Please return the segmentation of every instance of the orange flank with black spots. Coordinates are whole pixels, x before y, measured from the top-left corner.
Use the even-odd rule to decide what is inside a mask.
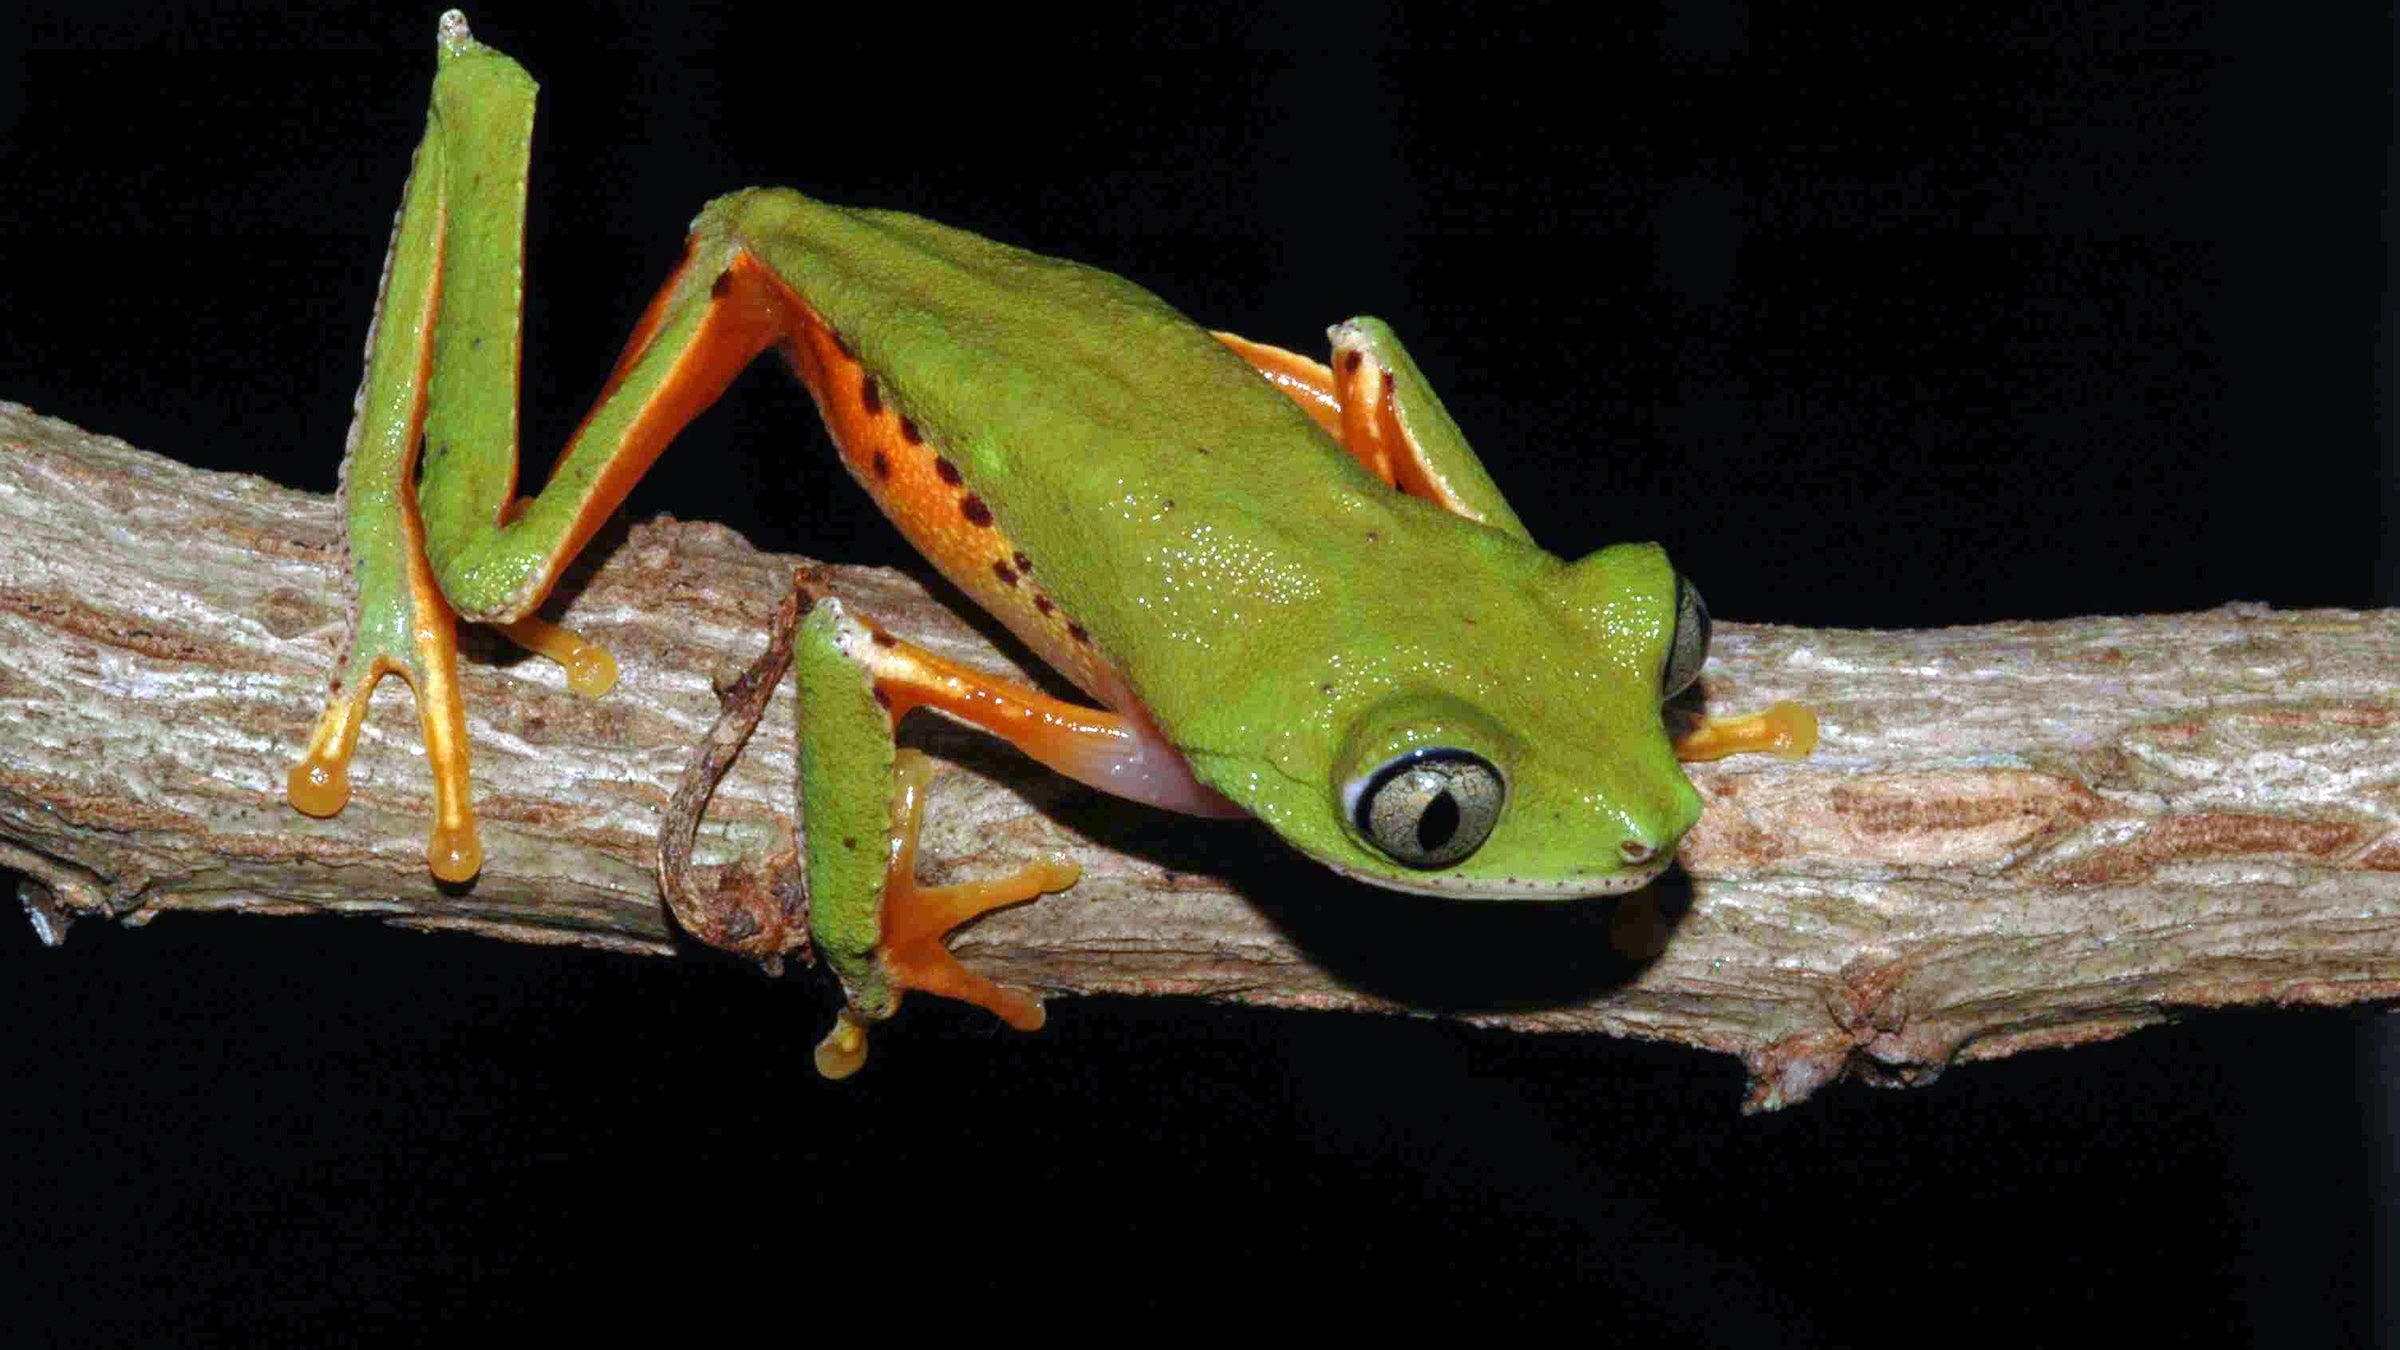
[[[809,390],[847,469],[919,552],[974,601],[1007,625],[1041,657],[1090,695],[1120,710],[1131,704],[1121,675],[1033,578],[1035,559],[1010,536],[954,463],[906,410],[906,394],[864,366],[855,350],[766,264],[737,249],[710,283],[703,323],[671,376],[648,401],[625,445],[605,467],[574,528],[555,551],[559,567],[608,516],[681,427],[717,396],[747,362],[770,345],[777,346]],[[647,351],[685,296],[690,258],[659,292],[634,329],[602,395],[602,406]]]
[[[865,367],[855,352],[814,310],[747,255],[740,255],[728,273],[773,289],[787,318],[782,349],[795,374],[809,390],[846,467],[915,548],[947,578],[1026,641],[1040,657],[1094,697],[1120,709],[1127,698],[1120,674],[1032,578],[1035,561],[1007,535],[987,502],[970,488],[959,468],[906,411],[906,394]]]

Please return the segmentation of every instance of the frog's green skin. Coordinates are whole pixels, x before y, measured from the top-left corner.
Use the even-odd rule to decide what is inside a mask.
[[[710,205],[695,225],[696,251],[749,249],[826,320],[963,477],[1064,614],[1083,626],[1123,687],[1064,665],[1088,691],[1123,712],[1139,706],[1205,783],[1323,862],[1359,879],[1411,891],[1501,897],[1597,894],[1646,881],[1700,811],[1663,726],[1659,692],[1677,616],[1675,575],[1656,546],[1618,545],[1569,565],[1513,532],[1476,523],[1385,486],[1223,344],[1140,288],[1105,272],[1042,258],[909,216],[826,207],[786,191],[753,191]],[[1489,841],[1461,864],[1435,872],[1405,868],[1361,841],[1340,800],[1345,783],[1400,751],[1423,744],[1466,747],[1501,767],[1510,800]],[[1044,655],[1057,645],[1022,605],[995,610]]]
[[[1661,699],[1696,673],[1706,620],[1656,545],[1615,545],[1570,564],[1533,545],[1388,329],[1369,319],[1336,328],[1333,367],[1204,331],[1131,282],[897,213],[842,209],[771,189],[712,202],[694,223],[687,262],[651,306],[614,380],[539,498],[497,524],[513,495],[515,307],[531,80],[446,15],[433,117],[397,234],[391,274],[417,290],[384,297],[348,475],[363,646],[303,769],[335,780],[366,684],[383,668],[441,686],[447,657],[376,636],[440,608],[428,585],[392,581],[432,569],[449,604],[470,620],[524,616],[677,427],[761,348],[779,346],[815,394],[847,466],[929,559],[1116,716],[1038,704],[1039,715],[961,715],[1110,790],[1189,811],[1254,814],[1294,847],[1345,875],[1391,889],[1474,898],[1563,898],[1629,890],[1655,877],[1701,810],[1662,722]],[[855,678],[868,698],[825,691],[803,713],[814,921],[862,1016],[880,1016],[912,978],[874,988],[893,895],[910,883],[855,831],[914,836],[892,796],[891,720],[944,680],[1041,697],[974,674],[952,677],[829,598],[799,637],[804,681]],[[1453,861],[1407,860],[1367,837],[1360,799],[1380,765],[1424,750],[1467,752],[1496,771],[1489,836]],[[417,416],[426,416],[425,549],[395,517]],[[1366,467],[1378,407],[1393,475],[1414,497]],[[854,817],[846,855],[823,844],[839,800]],[[1425,828],[1438,845],[1456,812]]]

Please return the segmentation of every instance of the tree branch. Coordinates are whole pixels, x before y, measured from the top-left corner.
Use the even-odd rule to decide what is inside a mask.
[[[1920,1081],[1950,1062],[2111,1037],[2189,1009],[2240,1003],[2340,1004],[2400,996],[2400,612],[2278,612],[2239,604],[2203,614],[1880,633],[1721,625],[1705,695],[1721,711],[1796,699],[1820,710],[1824,742],[1805,764],[1746,758],[1693,769],[1709,811],[1682,849],[1683,870],[1627,905],[1455,905],[1352,886],[1293,856],[1256,825],[1188,821],[1100,797],[975,736],[916,719],[907,734],[949,761],[928,813],[924,853],[931,880],[997,873],[1042,852],[1067,852],[1086,870],[1076,891],[982,921],[956,944],[966,960],[1000,979],[1064,991],[1194,994],[1281,1006],[1444,1009],[1491,1025],[1646,1036],[1742,1055],[1760,1107],[1795,1101],[1846,1068],[1887,1081]],[[406,925],[663,954],[675,949],[652,869],[657,820],[719,706],[710,685],[748,664],[794,567],[718,527],[661,520],[630,529],[570,583],[566,620],[615,652],[626,679],[596,703],[568,696],[555,669],[486,648],[466,673],[487,866],[470,888],[438,887],[422,865],[430,793],[405,695],[388,693],[365,732],[347,813],[312,822],[280,800],[343,634],[340,531],[330,499],[193,469],[0,405],[0,855],[46,939],[83,914],[139,923],[165,910],[367,913]],[[717,795],[695,856],[733,888],[791,884],[792,707],[781,698]],[[839,593],[931,650],[994,669],[1011,661],[917,584],[887,571],[831,569]]]

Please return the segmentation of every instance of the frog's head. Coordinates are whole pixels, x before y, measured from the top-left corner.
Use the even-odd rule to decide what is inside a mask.
[[[1442,678],[1412,679],[1401,672],[1339,716],[1321,764],[1330,799],[1311,805],[1316,827],[1284,833],[1346,876],[1392,889],[1465,898],[1568,898],[1636,890],[1664,870],[1702,806],[1672,751],[1660,705],[1694,681],[1706,656],[1709,620],[1700,598],[1655,545],[1615,545],[1569,565],[1551,560],[1532,586],[1476,602],[1472,642],[1444,655]]]

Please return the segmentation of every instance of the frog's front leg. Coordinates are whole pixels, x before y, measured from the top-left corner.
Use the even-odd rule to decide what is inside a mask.
[[[1381,320],[1361,316],[1331,328],[1332,364],[1320,363],[1292,351],[1220,331],[1214,335],[1307,413],[1355,459],[1384,483],[1456,514],[1531,541],[1526,530],[1390,327]]]
[[[1289,350],[1220,331],[1213,335],[1310,416],[1358,462],[1387,485],[1458,515],[1530,540],[1529,535],[1392,329],[1380,319],[1360,316],[1330,328],[1331,362],[1321,363]],[[1817,743],[1816,713],[1802,705],[1781,702],[1763,712],[1724,717],[1698,716],[1674,740],[1677,757],[1687,762],[1713,760],[1744,753],[1772,753],[1787,759],[1805,758]],[[1705,610],[1698,619],[1705,634]]]
[[[984,912],[1068,888],[1081,870],[1066,858],[1044,859],[1003,878],[941,886],[923,886],[914,877],[915,850],[931,763],[919,752],[897,749],[893,734],[899,719],[920,706],[997,735],[1051,768],[1119,796],[1152,797],[1192,791],[1182,759],[1141,719],[1071,704],[1013,682],[957,664],[894,637],[829,596],[817,600],[793,639],[801,708],[799,774],[812,938],[843,986],[847,1007],[816,1052],[816,1065],[827,1077],[847,1077],[865,1058],[865,1024],[890,1017],[906,990],[920,990],[982,1006],[1022,1031],[1043,1023],[1039,999],[966,970],[942,945],[948,932]]]

